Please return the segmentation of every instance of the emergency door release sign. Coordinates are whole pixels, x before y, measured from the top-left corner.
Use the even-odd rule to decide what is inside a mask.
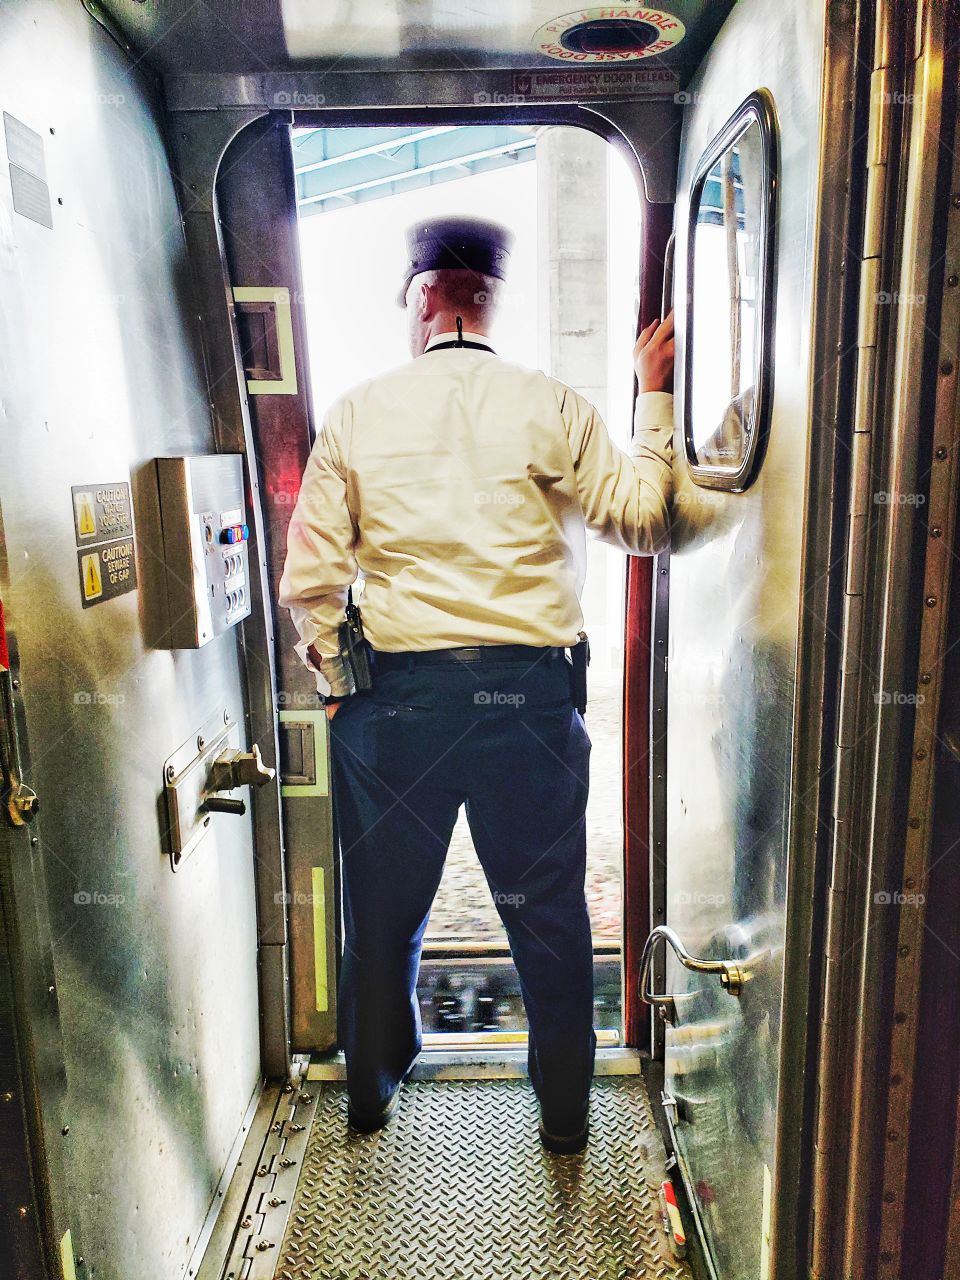
[[[103,484],[81,484],[71,488],[82,606],[86,608],[134,590],[137,586],[135,546],[129,481]]]

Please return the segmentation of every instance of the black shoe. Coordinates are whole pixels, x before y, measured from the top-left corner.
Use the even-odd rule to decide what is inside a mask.
[[[348,1123],[349,1127],[360,1133],[367,1134],[375,1132],[384,1128],[397,1110],[400,1099],[400,1086],[398,1085],[394,1092],[384,1105],[377,1112],[361,1112],[355,1109],[352,1104],[348,1104]]]
[[[586,1147],[589,1136],[589,1122],[585,1121],[582,1129],[575,1133],[562,1135],[553,1133],[546,1129],[541,1121],[539,1128],[541,1143],[546,1150],[556,1154],[575,1154],[581,1152]]]

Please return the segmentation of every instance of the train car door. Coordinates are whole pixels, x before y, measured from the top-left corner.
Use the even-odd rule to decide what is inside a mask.
[[[667,846],[665,921],[648,939],[647,962],[666,946],[665,987],[649,962],[642,975],[665,1023],[665,1102],[676,1152],[715,1276],[725,1280],[758,1280],[769,1275],[775,1174],[787,873],[793,842],[791,771],[797,735],[812,730],[795,713],[810,408],[811,286],[814,264],[824,12],[813,6],[789,9],[760,1],[736,5],[686,95],[676,211],[677,407],[677,515],[670,567],[666,663],[661,666],[667,725],[666,778],[654,786],[654,805],[664,816]]]

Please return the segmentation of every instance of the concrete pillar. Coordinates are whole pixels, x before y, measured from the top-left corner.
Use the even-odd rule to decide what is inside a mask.
[[[608,338],[609,314],[608,283],[608,143],[584,129],[559,126],[542,130],[537,141],[538,204],[540,364],[545,371],[570,385],[593,403],[606,421],[608,400]],[[587,580],[581,600],[593,651],[591,677],[601,683],[616,678],[622,657],[622,565],[612,563],[611,556],[619,554],[588,539]]]
[[[542,367],[588,397],[604,414],[607,388],[607,143],[583,129],[559,126],[546,129],[538,135],[537,154],[540,269],[539,273]]]

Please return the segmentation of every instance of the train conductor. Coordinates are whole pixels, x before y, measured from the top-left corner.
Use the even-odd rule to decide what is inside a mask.
[[[334,803],[341,850],[345,934],[339,993],[339,1035],[346,1057],[350,1126],[367,1133],[387,1124],[422,1041],[416,989],[422,939],[460,806],[510,943],[529,1025],[528,1071],[540,1105],[540,1138],[548,1151],[577,1152],[587,1143],[589,1094],[594,1058],[592,940],[584,892],[589,741],[571,677],[571,654],[581,632],[586,530],[630,555],[651,555],[668,544],[671,493],[673,348],[672,319],[647,327],[633,352],[640,388],[630,455],[616,448],[592,403],[552,376],[511,363],[492,347],[489,335],[513,240],[506,228],[474,217],[419,221],[407,233],[407,264],[399,299],[407,314],[412,360],[341,395],[326,414],[308,461],[290,527],[279,601],[290,610],[299,634],[298,655],[313,669],[330,719]],[[364,585],[359,603],[350,589],[360,575]]]

